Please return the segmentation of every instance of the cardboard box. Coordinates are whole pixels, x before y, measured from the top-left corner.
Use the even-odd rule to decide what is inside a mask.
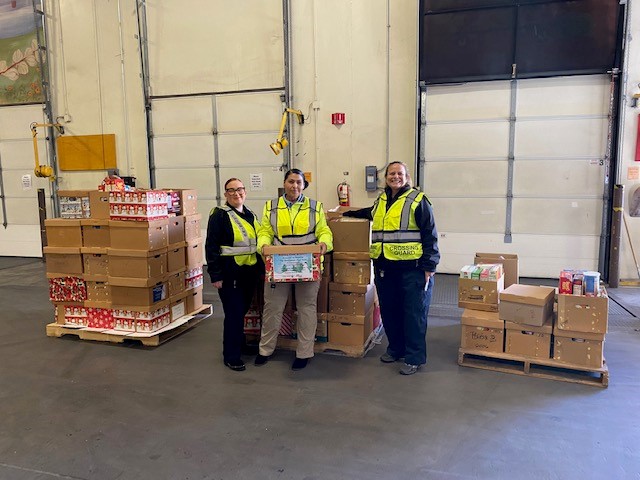
[[[499,294],[504,288],[504,277],[500,277],[498,281],[486,281],[474,279],[458,278],[458,306],[461,308],[479,310],[493,312],[498,312]]]
[[[328,318],[329,314],[325,313],[319,313],[317,317],[317,324],[314,341],[320,343],[324,343],[328,341]],[[297,329],[297,314],[296,312],[295,321],[293,327],[293,338],[296,339],[298,338]]]
[[[105,280],[109,273],[109,258],[107,252],[107,248],[93,247],[83,247],[80,249],[82,256],[84,273],[82,277],[86,280]]]
[[[186,241],[185,238],[185,216],[177,216],[175,217],[170,217],[168,220],[168,241],[169,245],[177,244],[181,244]]]
[[[329,279],[331,282],[333,278],[333,252],[329,252],[324,254],[324,258],[322,262],[322,276]]]
[[[49,284],[49,299],[53,302],[84,302],[87,298],[86,282],[81,277],[73,276],[61,276],[57,274],[46,273]]]
[[[204,255],[204,243],[202,237],[187,241],[185,254],[186,256],[186,266],[188,270],[198,267],[203,265]]]
[[[167,281],[168,285],[168,293],[171,298],[184,292],[185,292],[185,271],[180,272],[170,273]]]
[[[167,252],[166,248],[162,248],[155,250],[146,251],[138,250],[129,250],[108,248],[109,264],[109,277],[116,277],[139,278],[144,279],[161,277],[168,273],[167,266]]]
[[[45,255],[46,267],[46,273],[53,273],[79,276],[83,274],[83,261],[79,247],[44,247],[43,251]]]
[[[190,290],[198,287],[203,285],[203,269],[201,265],[197,267],[188,269],[185,273],[185,290]]]
[[[114,329],[126,331],[147,333],[156,331],[166,326],[170,323],[170,314],[169,299],[152,306],[114,306],[112,310],[115,323]]]
[[[83,327],[88,325],[87,311],[83,304],[83,303],[64,302],[64,303],[55,303],[55,323],[73,326],[79,326]]]
[[[109,282],[111,285],[111,296],[113,305],[130,306],[152,306],[168,298],[168,285],[164,278],[144,279],[137,278],[109,277]]]
[[[598,297],[592,297],[568,295],[558,295],[558,313],[557,326],[559,330],[563,330],[579,332],[605,334],[608,330],[608,297],[603,289],[604,296]]]
[[[202,216],[199,214],[193,215],[185,216],[185,222],[184,226],[185,230],[185,241],[189,242],[189,241],[193,240],[202,236],[201,225],[201,220]]]
[[[90,191],[89,194],[90,214],[90,218],[95,219],[109,220],[110,216],[109,205],[109,192],[101,191]]]
[[[333,278],[335,283],[355,284],[366,285],[371,283],[373,278],[373,266],[368,252],[336,252],[333,257]]]
[[[187,245],[186,242],[182,242],[183,243],[169,245],[167,252],[167,264],[168,272],[173,272],[184,271],[186,268],[186,249]]]
[[[108,308],[87,308],[87,312],[88,322],[87,326],[90,328],[109,329],[113,329],[115,325],[115,322],[112,310]]]
[[[265,246],[263,250],[266,273],[265,279],[271,283],[282,282],[318,281],[321,277],[321,258],[319,245],[287,245],[285,246]]]
[[[328,314],[328,339],[331,344],[350,346],[363,346],[369,337],[372,331],[372,324],[373,310],[371,310],[365,315],[354,316],[352,315],[337,315],[332,313]]]
[[[186,298],[187,294],[183,291],[181,294],[170,298],[169,309],[170,307],[170,318],[171,322],[179,319],[186,315]]]
[[[109,283],[104,281],[90,281],[86,281],[87,291],[87,306],[94,306],[92,305],[88,305],[88,303],[98,303],[108,307],[111,303],[111,292]]]
[[[322,277],[320,283],[320,287],[318,291],[317,304],[317,313],[328,313],[329,309],[329,288],[330,280],[326,277]]]
[[[109,221],[110,241],[111,248],[115,249],[130,250],[155,250],[168,246],[168,219],[149,222],[132,222],[113,220]]]
[[[187,291],[186,300],[186,308],[187,314],[192,314],[203,306],[203,288],[201,285],[200,287]]]
[[[105,248],[110,246],[110,237],[108,220],[92,219],[83,219],[81,222],[82,235],[84,247],[94,247]]]
[[[499,311],[500,319],[511,322],[535,326],[541,326],[547,323],[551,324],[553,319],[553,306],[555,295],[555,289],[551,287],[514,284],[499,293]]]
[[[575,332],[559,329],[554,326],[554,346],[553,350],[554,354],[553,359],[559,362],[593,368],[602,368],[604,359],[603,349],[604,349],[604,333],[595,333]]]
[[[146,190],[141,189],[137,190],[113,191],[109,193],[110,220],[141,221],[147,222],[155,220],[168,218],[168,196],[165,190]]]
[[[504,351],[504,322],[499,318],[498,313],[465,309],[461,318],[461,347],[464,349],[500,353]]]
[[[55,219],[46,219],[45,224],[47,240],[47,245],[53,247],[82,247],[82,233],[80,220],[76,219],[65,219],[57,218]]]
[[[517,284],[519,281],[519,263],[517,254],[484,253],[476,253],[474,261],[475,264],[484,263],[494,264],[499,263],[503,265],[505,278],[504,283],[504,287],[506,288],[513,284]]]
[[[89,192],[84,190],[60,190],[57,192],[60,209],[60,218],[75,218],[80,219],[85,218],[89,218],[90,214]]]
[[[333,240],[334,252],[369,252],[371,240],[371,228],[369,220],[346,217],[340,217],[335,219],[331,219],[328,224],[333,234]]]
[[[505,346],[505,352],[510,354],[536,358],[547,359],[551,358],[552,323],[549,321],[541,326],[531,326],[507,321],[505,324],[506,333]]]
[[[348,284],[341,284],[333,282],[329,284],[329,312],[338,315],[365,315],[372,309],[375,295],[375,289],[373,284],[366,285]]]
[[[189,215],[193,215],[197,214],[197,190],[193,189],[188,190],[184,189],[180,190],[181,208],[181,214],[185,216]]]

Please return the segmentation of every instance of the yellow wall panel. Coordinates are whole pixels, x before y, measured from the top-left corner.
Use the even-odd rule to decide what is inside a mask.
[[[62,136],[57,138],[57,145],[59,165],[60,170],[72,171],[89,170],[104,170],[117,168],[116,155],[115,134],[98,135]]]

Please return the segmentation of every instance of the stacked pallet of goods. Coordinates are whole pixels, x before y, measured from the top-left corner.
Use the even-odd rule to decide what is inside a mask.
[[[186,314],[198,312],[203,308],[202,295],[202,244],[196,192],[192,190],[126,190],[123,182],[115,182],[111,178],[101,184],[101,190],[86,192],[89,208],[75,209],[79,219],[69,218],[72,208],[61,208],[68,218],[45,220],[48,245],[44,249],[50,286],[50,298],[56,308],[56,323],[60,326],[81,328],[110,335],[125,335],[132,338],[150,336],[174,328]],[[61,198],[86,198],[80,195],[69,195],[65,192],[59,192]]]

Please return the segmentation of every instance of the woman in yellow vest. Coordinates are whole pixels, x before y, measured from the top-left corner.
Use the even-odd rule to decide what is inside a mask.
[[[261,258],[257,253],[257,237],[258,221],[253,212],[245,205],[246,191],[242,182],[236,178],[231,178],[225,184],[225,205],[213,209],[209,218],[205,248],[208,273],[214,286],[218,291],[224,310],[223,333],[223,360],[225,365],[235,371],[245,371],[245,365],[241,358],[241,351],[244,344],[244,318],[251,304],[252,299],[260,278],[264,273],[264,266]]]
[[[333,235],[327,224],[322,204],[305,196],[302,192],[309,185],[300,169],[292,169],[286,172],[284,179],[284,196],[266,202],[258,235],[258,252],[266,245],[294,245],[319,244],[323,254],[333,249]],[[259,352],[255,360],[255,366],[265,365],[275,349],[284,309],[290,292],[294,289],[297,308],[297,333],[298,339],[295,360],[292,365],[292,370],[300,370],[306,367],[309,359],[314,356],[314,344],[317,325],[317,299],[320,281],[292,283],[265,283],[263,320]]]
[[[372,207],[344,213],[343,216],[372,219],[372,242],[369,253],[373,260],[376,286],[379,296],[382,319],[389,344],[387,349],[380,359],[384,364],[405,360],[398,373],[412,376],[427,360],[426,341],[427,317],[433,289],[433,279],[440,256],[433,213],[430,203],[424,194],[411,186],[406,164],[392,161],[387,167],[385,173],[386,186]]]

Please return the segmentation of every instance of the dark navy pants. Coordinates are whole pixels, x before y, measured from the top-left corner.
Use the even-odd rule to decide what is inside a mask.
[[[223,328],[223,355],[224,361],[235,361],[240,360],[242,347],[245,341],[244,332],[244,318],[250,306],[258,281],[257,276],[253,275],[247,275],[246,277],[235,280],[224,280],[222,286],[218,291],[222,304],[224,313]]]
[[[396,358],[405,358],[405,363],[413,365],[422,365],[426,363],[427,357],[426,341],[427,319],[434,283],[434,277],[430,277],[428,289],[425,293],[425,271],[417,269],[392,269],[382,270],[375,268],[375,283],[379,296],[382,320],[389,343],[387,353]]]

